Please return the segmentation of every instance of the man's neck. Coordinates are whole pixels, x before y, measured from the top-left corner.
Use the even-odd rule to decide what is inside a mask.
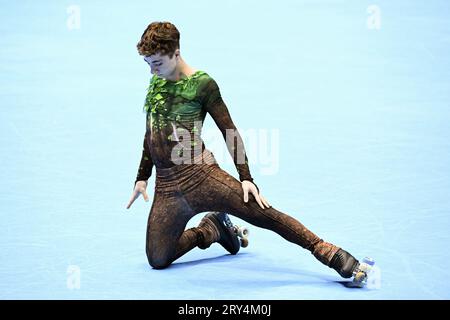
[[[172,73],[169,77],[165,78],[170,81],[178,81],[182,79],[183,78],[185,78],[190,75],[193,71],[193,69],[186,64],[183,60],[181,60],[179,65],[178,68],[176,68],[173,74]]]

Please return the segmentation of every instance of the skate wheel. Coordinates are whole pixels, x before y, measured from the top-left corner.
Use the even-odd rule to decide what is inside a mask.
[[[236,232],[239,237],[244,238],[248,237],[249,231],[246,227],[236,226]]]
[[[243,247],[243,248],[247,247],[249,243],[248,239],[244,238],[242,238],[241,240],[240,238],[241,247]]]
[[[358,283],[362,283],[364,280],[366,276],[367,275],[363,272],[358,272],[354,277],[354,282]]]

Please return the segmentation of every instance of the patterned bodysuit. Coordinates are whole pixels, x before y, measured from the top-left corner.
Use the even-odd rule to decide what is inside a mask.
[[[222,211],[238,217],[256,226],[274,231],[287,240],[297,244],[310,251],[324,264],[329,265],[332,257],[340,248],[319,238],[296,219],[271,207],[263,209],[257,203],[253,195],[249,193],[248,203],[244,202],[241,182],[247,180],[253,183],[242,139],[231,118],[216,81],[204,71],[199,70],[193,74],[178,81],[171,81],[154,75],[151,79],[144,107],[146,114],[146,131],[144,137],[142,154],[135,183],[142,180],[147,181],[152,174],[152,168],[156,166],[155,193],[147,224],[146,251],[150,265],[156,268],[164,268],[190,250],[197,247],[205,248],[204,242],[212,241],[209,231],[201,227],[196,227],[185,230],[187,222],[198,213],[210,211]],[[201,135],[202,125],[207,113],[209,113],[222,133],[239,175],[239,181],[220,168],[211,151],[205,148]]]

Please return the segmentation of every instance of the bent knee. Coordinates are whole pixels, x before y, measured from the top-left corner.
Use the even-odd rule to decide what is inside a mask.
[[[163,269],[168,267],[171,263],[170,259],[167,258],[169,257],[163,256],[158,256],[149,252],[147,252],[147,255],[148,261],[151,267],[155,269]]]
[[[169,260],[165,259],[161,259],[149,258],[148,261],[151,267],[155,269],[164,269],[170,266],[171,262]]]
[[[155,269],[159,270],[164,269],[170,266],[170,263],[154,263],[150,262],[151,267],[154,269]]]

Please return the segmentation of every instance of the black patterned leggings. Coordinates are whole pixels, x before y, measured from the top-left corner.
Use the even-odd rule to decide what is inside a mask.
[[[249,193],[248,203],[244,202],[241,182],[220,168],[211,152],[205,149],[202,164],[195,163],[199,158],[194,159],[193,164],[183,164],[168,168],[156,168],[155,193],[147,224],[146,251],[149,263],[153,268],[160,269],[167,267],[174,261],[192,249],[199,245],[198,228],[185,229],[188,222],[196,214],[209,211],[225,212],[235,216],[255,226],[274,231],[287,240],[309,250],[323,264],[328,265],[339,247],[324,241],[309,230],[296,219],[271,207],[263,209],[257,203],[253,195]]]

